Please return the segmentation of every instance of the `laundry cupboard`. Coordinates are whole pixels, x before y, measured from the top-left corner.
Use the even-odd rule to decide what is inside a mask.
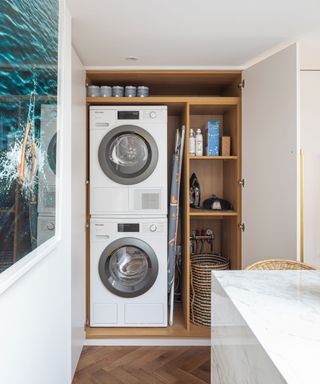
[[[214,250],[229,257],[232,269],[241,269],[252,262],[268,258],[282,258],[297,259],[299,243],[298,188],[298,145],[297,100],[298,69],[296,45],[294,45],[245,70],[220,71],[204,70],[87,70],[87,84],[108,85],[147,85],[150,89],[150,97],[140,98],[87,97],[87,106],[96,105],[166,105],[168,109],[168,184],[170,186],[172,159],[176,129],[185,124],[186,132],[181,193],[181,206],[178,235],[178,242],[182,247],[182,301],[175,306],[174,326],[165,328],[90,328],[87,322],[86,332],[87,338],[192,337],[210,337],[210,329],[194,325],[190,320],[190,238],[193,229],[211,227],[215,233]],[[206,157],[189,157],[188,138],[190,128],[202,128],[210,120],[221,120],[223,134],[231,137],[231,156]],[[233,207],[232,211],[221,212],[193,209],[189,206],[189,178],[194,171],[197,175],[201,186],[201,201],[214,194],[231,202]],[[87,320],[89,317],[89,290],[90,230],[89,183],[87,194]],[[89,166],[87,172],[87,180],[90,184]]]

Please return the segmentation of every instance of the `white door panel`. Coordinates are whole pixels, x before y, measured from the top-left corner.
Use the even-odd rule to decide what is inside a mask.
[[[304,250],[305,262],[320,268],[320,172],[320,114],[319,101],[320,75],[319,71],[305,71],[301,73],[301,146],[304,151],[304,205],[305,209],[304,214]]]
[[[72,192],[71,221],[71,322],[71,341],[72,375],[74,374],[82,349],[84,343],[85,305],[85,250],[86,198],[85,184],[86,178],[86,126],[85,121],[86,103],[85,84],[86,74],[84,68],[81,63],[74,50],[72,52],[72,114],[71,118],[72,122],[71,127],[72,153],[71,152],[72,165],[71,194]]]
[[[297,178],[298,170],[298,124],[297,120],[298,110],[297,102],[298,95],[297,48],[295,44],[244,71],[243,77],[245,81],[242,97],[243,105],[242,140],[242,167],[245,184],[243,191],[243,221],[245,225],[245,231],[242,238],[242,263],[243,267],[260,260],[276,258],[296,259],[298,246],[298,182]]]

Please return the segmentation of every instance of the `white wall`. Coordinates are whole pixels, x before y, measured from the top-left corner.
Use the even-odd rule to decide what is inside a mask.
[[[310,35],[305,37],[299,41],[300,45],[301,57],[301,69],[306,70],[320,70],[320,32]]]
[[[85,263],[86,257],[85,253],[86,245],[85,241],[86,207],[86,191],[85,187],[86,175],[86,125],[85,127],[86,110],[85,71],[74,49],[72,52],[72,92],[71,153],[72,174],[71,179],[72,184],[71,189],[72,193],[71,212],[71,302],[72,313],[71,315],[72,327],[72,372],[74,373],[82,348],[85,336],[84,330],[85,318]]]
[[[70,137],[66,134],[70,129],[70,90],[71,80],[70,76],[71,22],[67,10],[65,10],[63,51],[61,58],[63,65],[62,69],[60,117],[58,146],[59,152],[57,169],[60,174],[57,179],[58,191],[58,219],[57,238],[49,242],[55,244],[54,248],[25,274],[0,295],[0,383],[7,384],[69,384],[71,380],[71,282],[70,231],[71,183],[70,179],[71,165]],[[25,263],[27,258],[20,260]]]
[[[63,384],[68,383],[69,372],[68,343],[69,336],[68,321],[68,308],[69,304],[66,293],[68,291],[67,280],[68,269],[65,252],[60,248],[56,248],[30,271],[16,282],[0,296],[0,383],[7,384]]]
[[[319,99],[320,79],[320,34],[316,34],[305,38],[300,42],[301,50],[301,148],[304,150],[305,168],[305,180],[304,184],[305,194],[304,205],[305,209],[304,220],[304,229],[305,235],[304,246],[305,262],[320,268],[320,170],[320,103]]]

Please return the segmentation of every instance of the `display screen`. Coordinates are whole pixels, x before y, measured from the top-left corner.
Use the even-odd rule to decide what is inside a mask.
[[[118,120],[139,120],[139,111],[118,111]]]
[[[140,231],[140,227],[139,223],[120,223],[122,224],[118,224],[118,232],[138,232]]]

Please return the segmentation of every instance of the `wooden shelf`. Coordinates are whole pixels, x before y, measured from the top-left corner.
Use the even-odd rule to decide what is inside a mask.
[[[87,103],[92,104],[155,104],[164,103],[162,104],[181,103],[179,104],[189,103],[193,105],[199,105],[226,106],[238,105],[240,102],[240,97],[224,97],[216,96],[212,97],[202,96],[197,97],[191,96],[149,96],[147,97],[87,97],[86,99]]]
[[[189,160],[223,160],[237,160],[238,158],[238,156],[188,156]]]
[[[234,211],[213,211],[201,209],[190,208],[190,216],[194,216],[215,217],[234,217],[238,216],[238,213]]]
[[[87,70],[87,83],[98,85],[120,85],[124,86],[129,85],[144,85],[150,88],[151,95],[191,95],[196,96],[205,95],[209,96],[216,95],[229,96],[233,95],[240,96],[240,89],[238,86],[241,81],[241,71],[237,70],[236,71],[198,70],[105,70]]]
[[[174,324],[172,327],[150,328],[142,327],[144,328],[100,328],[86,327],[86,339],[123,338],[173,338],[171,337],[180,338],[184,338],[188,337],[197,338],[210,338],[210,327],[197,326],[191,323],[189,331],[185,326],[185,323],[181,304],[175,304],[175,309]]]
[[[168,115],[180,115],[188,103],[197,106],[199,102],[203,108],[214,108],[217,113],[223,113],[223,111],[234,108],[240,104],[240,97],[223,97],[217,96],[213,97],[203,96],[196,97],[192,96],[149,96],[147,97],[87,97],[86,100],[88,105],[166,105],[168,108]]]

